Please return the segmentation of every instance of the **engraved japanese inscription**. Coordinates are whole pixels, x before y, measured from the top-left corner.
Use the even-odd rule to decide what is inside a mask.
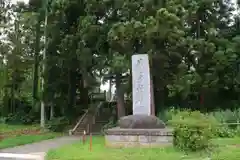
[[[150,79],[149,66],[149,62],[148,55],[146,54],[141,54],[139,55],[133,55],[132,58],[132,73],[133,89],[132,94],[133,92],[133,114],[145,114],[149,115],[151,114],[150,101]]]

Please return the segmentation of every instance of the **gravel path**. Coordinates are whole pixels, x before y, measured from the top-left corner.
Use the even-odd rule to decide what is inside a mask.
[[[60,147],[61,146],[66,144],[70,144],[80,140],[80,137],[72,136],[66,136],[62,137],[49,140],[46,140],[39,142],[16,147],[5,149],[0,150],[0,160],[18,160],[35,159],[35,160],[37,159],[33,157],[36,156],[42,157],[38,159],[41,160],[43,160],[43,158],[47,152],[48,150]],[[12,156],[16,155],[15,158],[2,158],[5,157],[10,157],[12,154]],[[22,154],[26,154],[27,155],[22,155]],[[16,158],[17,157],[19,158]],[[24,158],[21,158],[22,157]]]

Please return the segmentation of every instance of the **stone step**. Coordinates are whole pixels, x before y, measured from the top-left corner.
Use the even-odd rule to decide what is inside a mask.
[[[84,129],[78,129],[74,131],[77,132],[82,132],[83,134],[84,130],[87,131]]]
[[[107,121],[97,121],[94,123],[99,124],[107,124],[109,122]]]
[[[96,122],[108,122],[110,120],[108,119],[95,119]]]
[[[76,131],[72,134],[75,135],[83,135],[84,132],[80,132]]]
[[[91,131],[94,132],[100,132],[101,134],[103,126],[104,125],[97,125],[93,126],[93,127]]]
[[[113,116],[111,115],[113,114],[108,114],[104,113],[101,115],[97,115],[96,118],[105,118]]]
[[[77,131],[82,131],[87,130],[83,127],[80,127],[75,130]]]
[[[104,125],[108,123],[109,122],[109,118],[113,115],[112,114],[110,111],[106,110],[105,109],[104,113],[100,112],[95,118],[95,124],[92,124],[92,130],[93,134],[97,135],[102,134],[101,131]],[[83,120],[81,122],[78,127],[73,134],[76,135],[82,135],[85,129],[86,130],[87,128],[87,124],[91,124],[92,122],[93,115],[89,114],[87,114]]]
[[[87,126],[85,125],[80,125],[76,128],[79,129],[83,128],[81,129],[83,129]]]

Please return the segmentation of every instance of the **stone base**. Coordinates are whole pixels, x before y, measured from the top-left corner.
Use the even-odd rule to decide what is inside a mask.
[[[162,129],[124,129],[117,127],[113,128],[112,128],[105,131],[105,145],[108,147],[116,148],[139,147],[147,147],[145,148],[154,147],[160,147],[165,146],[172,145],[173,137],[173,130],[171,129],[166,128]]]

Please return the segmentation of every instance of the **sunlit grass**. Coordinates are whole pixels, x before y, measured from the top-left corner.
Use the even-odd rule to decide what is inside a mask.
[[[15,136],[7,138],[4,139],[0,141],[0,149],[13,147],[16,146],[32,143],[37,142],[44,140],[50,139],[60,136],[60,134],[54,133],[42,133],[44,134],[36,135],[25,135]]]
[[[232,147],[233,144],[240,144],[240,137],[232,138],[223,138],[215,139],[212,141],[216,146],[220,146],[208,152],[190,153],[186,154],[178,150],[174,149],[174,147],[150,148],[131,148],[117,149],[109,148],[105,147],[104,142],[104,137],[98,137],[93,137],[92,146],[92,151],[90,151],[89,142],[83,144],[80,140],[74,144],[68,145],[49,151],[47,155],[47,160],[103,160],[107,159],[112,160],[153,160],[157,159],[170,160],[202,160],[209,157],[213,157],[214,160],[220,156],[225,156],[225,150],[227,155],[231,151],[237,150]]]
[[[172,147],[154,148],[130,148],[118,149],[108,148],[104,146],[104,137],[93,137],[92,145],[92,151],[90,151],[89,147],[89,143],[84,144],[80,141],[73,144],[64,146],[58,149],[50,151],[49,152],[47,156],[48,160],[103,160],[107,159],[112,160],[153,160],[157,159],[170,160],[199,160],[205,156],[206,155],[197,154],[193,154],[187,155],[182,152],[178,151]]]
[[[7,132],[15,131],[19,130],[32,129],[38,129],[40,128],[39,125],[12,125],[0,123],[0,133]]]
[[[0,135],[2,139],[0,141],[0,149],[7,148],[31,143],[54,138],[60,136],[60,134],[58,133],[53,133],[45,132],[41,131],[39,125],[14,125],[4,124],[0,124]]]

